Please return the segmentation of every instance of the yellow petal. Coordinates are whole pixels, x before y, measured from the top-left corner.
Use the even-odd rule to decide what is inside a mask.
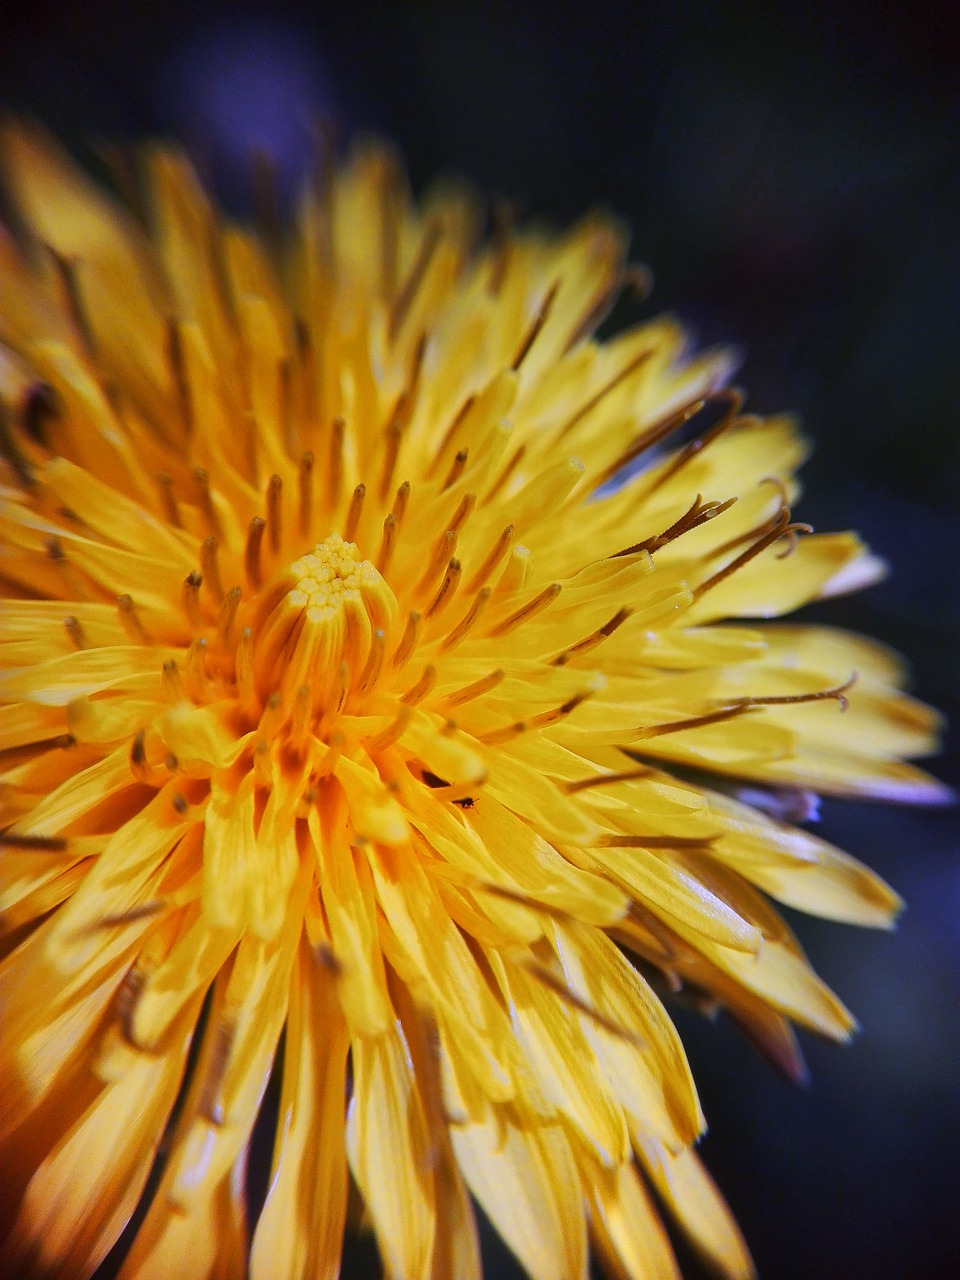
[[[605,1271],[618,1280],[680,1280],[680,1274],[666,1233],[647,1190],[632,1163],[624,1163],[613,1169],[606,1169],[599,1165],[588,1165],[582,1176],[591,1210],[591,1235],[603,1260]]]
[[[501,1099],[511,1096],[512,1090],[506,1066],[510,1053],[510,1026],[500,1006],[495,1001],[471,951],[445,911],[438,894],[423,871],[412,858],[384,849],[369,853],[379,907],[390,926],[416,983],[428,991],[431,1005],[447,1019],[451,1032],[458,1037],[462,1054],[491,1098]]]
[[[646,1170],[659,1194],[671,1209],[679,1225],[695,1247],[718,1272],[729,1280],[751,1280],[755,1273],[752,1261],[730,1211],[695,1153],[687,1148],[672,1155],[656,1142],[643,1142],[639,1153]]]
[[[610,1167],[630,1157],[629,1138],[622,1111],[603,1075],[598,1070],[598,1064],[574,1010],[564,1004],[554,991],[538,983],[520,968],[491,955],[490,962],[510,1009],[511,1019],[528,1068],[534,1075],[544,1096],[569,1121],[603,1165]]]
[[[559,1125],[527,1124],[507,1107],[491,1108],[484,1122],[458,1125],[451,1129],[451,1142],[469,1188],[495,1227],[533,1280],[587,1280],[586,1236],[579,1182],[567,1139]]]
[[[348,1040],[345,1023],[337,1002],[331,974],[323,969],[308,948],[302,943],[292,986],[290,1012],[286,1030],[283,1083],[277,1137],[268,1194],[251,1243],[250,1280],[336,1280],[339,1270],[346,1205],[347,1177],[344,1137],[344,1102]]]
[[[353,1090],[347,1117],[347,1150],[351,1168],[373,1221],[387,1275],[393,1280],[428,1280],[436,1224],[430,1138],[402,1032],[398,1024],[394,1030],[378,1036],[358,1038],[352,1042]]]
[[[146,1181],[166,1120],[175,1100],[190,1038],[199,1008],[198,999],[181,1016],[174,1039],[163,1055],[137,1055],[121,1078],[105,1088],[38,1169],[27,1188],[16,1223],[0,1257],[0,1268],[12,1275],[38,1267],[62,1274],[90,1274],[102,1261],[135,1208]]]
[[[566,981],[573,992],[612,1026],[624,1029],[619,1037],[594,1019],[582,1018],[582,1028],[620,1105],[642,1130],[654,1133],[673,1147],[692,1142],[703,1132],[705,1122],[684,1050],[672,1022],[644,979],[605,935],[572,923],[555,924],[555,943]]]

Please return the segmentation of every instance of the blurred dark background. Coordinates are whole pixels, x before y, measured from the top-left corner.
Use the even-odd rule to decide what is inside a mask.
[[[446,169],[563,221],[600,202],[626,215],[634,230],[634,254],[655,269],[653,299],[621,319],[672,309],[702,343],[734,340],[745,355],[739,377],[756,411],[797,410],[816,446],[799,515],[820,527],[857,526],[893,567],[890,579],[860,598],[818,608],[814,616],[880,636],[909,655],[916,691],[960,724],[960,358],[960,20],[954,0],[927,0],[923,5],[655,1],[546,6],[489,3],[189,3],[185,0],[35,0],[5,7],[0,52],[0,101],[38,116],[76,148],[86,139],[172,134],[187,142],[231,208],[245,207],[254,147],[271,150],[287,183],[309,162],[311,121],[321,112],[349,132],[374,129],[392,136],[405,151],[415,186]],[[804,1038],[813,1083],[800,1091],[773,1075],[722,1019],[715,1027],[679,1014],[711,1127],[702,1150],[739,1217],[764,1279],[960,1276],[960,1083],[960,822],[956,811],[911,812],[829,803],[821,833],[875,866],[908,900],[896,934],[880,935],[793,918],[819,969],[862,1019],[862,1034],[844,1050]],[[956,788],[960,781],[955,727],[933,769]],[[488,1276],[518,1275],[502,1248],[491,1243]],[[371,1249],[361,1244],[343,1274],[375,1273]]]

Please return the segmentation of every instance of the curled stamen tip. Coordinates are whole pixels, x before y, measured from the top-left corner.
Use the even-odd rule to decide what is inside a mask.
[[[805,523],[794,523],[786,526],[782,531],[782,535],[789,539],[787,547],[776,556],[778,560],[786,559],[795,551],[798,544],[800,534],[811,534],[815,531],[812,525]]]
[[[854,670],[845,684],[839,687],[836,691],[836,696],[839,703],[841,713],[846,712],[849,706],[849,700],[845,695],[859,681],[859,672]]]
[[[788,501],[786,485],[782,479],[776,476],[769,475],[762,478],[758,481],[758,487],[764,485],[771,485],[776,489],[781,500],[781,506],[786,508]]]

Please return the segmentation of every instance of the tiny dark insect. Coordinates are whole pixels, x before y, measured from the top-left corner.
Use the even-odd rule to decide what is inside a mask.
[[[428,786],[434,789],[451,785],[444,779],[428,770],[424,769],[422,775],[423,782]],[[474,808],[476,802],[474,798],[470,797],[462,797],[451,801],[456,805],[465,810]]]

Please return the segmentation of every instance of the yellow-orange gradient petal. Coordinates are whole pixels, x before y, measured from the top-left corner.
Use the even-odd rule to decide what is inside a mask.
[[[842,1040],[855,1020],[812,970],[770,899],[839,921],[888,927],[900,901],[872,872],[802,828],[819,792],[937,803],[944,791],[907,760],[934,748],[937,718],[901,692],[897,660],[852,634],[775,621],[810,600],[866,585],[883,569],[852,534],[813,534],[789,514],[806,448],[792,421],[745,416],[723,350],[691,357],[676,322],[654,318],[604,343],[591,333],[623,285],[639,280],[618,221],[595,211],[566,233],[483,228],[481,205],[456,185],[414,202],[393,152],[372,142],[322,164],[281,239],[227,223],[179,152],[154,146],[139,158],[144,205],[131,210],[84,175],[38,127],[7,124],[0,145],[13,230],[0,235],[0,1269],[34,1278],[91,1276],[146,1195],[121,1276],[311,1280],[338,1275],[352,1185],[391,1280],[480,1280],[475,1199],[534,1280],[584,1280],[591,1244],[612,1277],[677,1276],[662,1209],[722,1275],[749,1277],[753,1264],[728,1211],[693,1150],[705,1124],[682,1045],[658,993],[687,989],[727,1010],[789,1075],[804,1070],[791,1021]],[[272,1073],[280,1095],[265,1199],[248,1221],[248,1147]]]

